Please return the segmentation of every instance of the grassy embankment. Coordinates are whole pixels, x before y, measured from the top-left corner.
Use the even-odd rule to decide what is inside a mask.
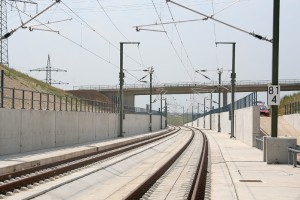
[[[44,82],[36,79],[28,75],[18,71],[11,68],[5,67],[6,66],[1,66],[0,69],[3,69],[4,71],[4,75],[5,79],[4,83],[6,83],[6,80],[9,81],[6,79],[10,79],[10,85],[5,84],[4,86],[7,87],[16,87],[14,86],[20,84],[25,88],[27,88],[27,90],[39,91],[40,92],[49,93],[59,95],[61,96],[70,95],[70,94],[58,88],[56,88],[47,84]]]

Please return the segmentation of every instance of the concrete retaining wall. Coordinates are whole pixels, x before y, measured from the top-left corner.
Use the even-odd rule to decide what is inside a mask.
[[[235,113],[235,134],[236,138],[245,143],[253,147],[257,146],[256,145],[256,136],[260,136],[260,111],[258,106],[253,106],[255,107],[250,107],[242,109],[237,110]]]
[[[290,115],[285,115],[283,116],[285,120],[299,132],[300,132],[300,114],[292,114]]]
[[[46,111],[28,110],[22,110],[6,109],[0,108],[0,155],[10,154],[30,151],[62,146],[107,139],[117,137],[119,128],[119,115],[112,113],[99,113],[77,112]],[[149,115],[135,114],[125,114],[124,126],[125,136],[149,132]],[[156,131],[160,129],[160,116],[156,115],[152,115],[152,130]],[[165,119],[163,116],[163,123]]]
[[[260,135],[260,120],[259,107],[257,106],[253,106],[255,107],[251,107],[240,109],[235,111],[235,138],[251,146],[256,146],[256,142],[255,138]],[[220,120],[221,132],[223,133],[230,134],[231,132],[231,122],[229,119],[229,112],[224,112],[220,114]],[[211,115],[212,121],[212,130],[217,131],[218,129],[218,114],[216,113]],[[205,129],[210,129],[210,117],[208,114],[205,118]],[[204,120],[203,118],[199,118],[199,128],[204,128]],[[197,126],[197,119],[193,123],[194,126]],[[192,126],[192,122],[187,125]]]

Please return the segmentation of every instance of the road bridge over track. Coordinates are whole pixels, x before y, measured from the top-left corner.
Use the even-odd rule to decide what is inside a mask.
[[[198,83],[194,82],[176,83],[170,83],[152,84],[152,93],[155,94],[165,93],[168,94],[181,94],[202,93],[218,93],[219,89],[219,84],[216,80],[216,82],[210,82]],[[271,84],[271,80],[245,80],[241,81],[236,81],[236,92],[260,92],[267,91],[268,84]],[[134,106],[134,96],[139,95],[149,95],[150,91],[150,87],[149,84],[125,84],[124,87],[125,104],[127,105]],[[75,86],[73,90],[95,90],[100,92],[108,97],[112,99],[118,96],[119,86],[117,85],[113,86],[105,85],[91,85],[87,86]],[[281,91],[300,91],[300,80],[296,79],[285,79],[283,80],[279,80],[279,84],[281,87]],[[222,81],[220,90],[223,95],[223,105],[227,105],[227,93],[231,92],[231,81]]]

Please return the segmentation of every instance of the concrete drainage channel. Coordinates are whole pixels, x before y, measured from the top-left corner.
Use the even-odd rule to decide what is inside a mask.
[[[31,188],[36,184],[50,181],[52,179],[58,178],[58,176],[65,176],[70,172],[77,169],[82,167],[116,155],[139,147],[148,144],[166,137],[172,134],[177,133],[180,129],[177,128],[158,134],[153,135],[152,137],[142,138],[136,139],[122,143],[119,143],[110,148],[111,147],[106,147],[105,150],[99,150],[96,152],[81,156],[72,158],[41,166],[39,166],[7,174],[0,176],[0,198],[5,198],[5,195],[10,196],[14,193],[18,193],[22,191],[27,190]]]

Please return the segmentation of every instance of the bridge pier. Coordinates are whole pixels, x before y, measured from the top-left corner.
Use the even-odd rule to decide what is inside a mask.
[[[135,107],[135,95],[131,93],[125,92],[124,95],[124,102],[125,104],[123,105],[132,106],[130,107]]]
[[[124,97],[123,102],[124,100],[124,105],[132,107],[136,106],[135,105],[135,95],[131,92],[127,92],[125,89],[124,93]],[[101,92],[102,94],[106,96],[110,99],[111,99],[113,103],[118,103],[119,96],[118,92]]]

